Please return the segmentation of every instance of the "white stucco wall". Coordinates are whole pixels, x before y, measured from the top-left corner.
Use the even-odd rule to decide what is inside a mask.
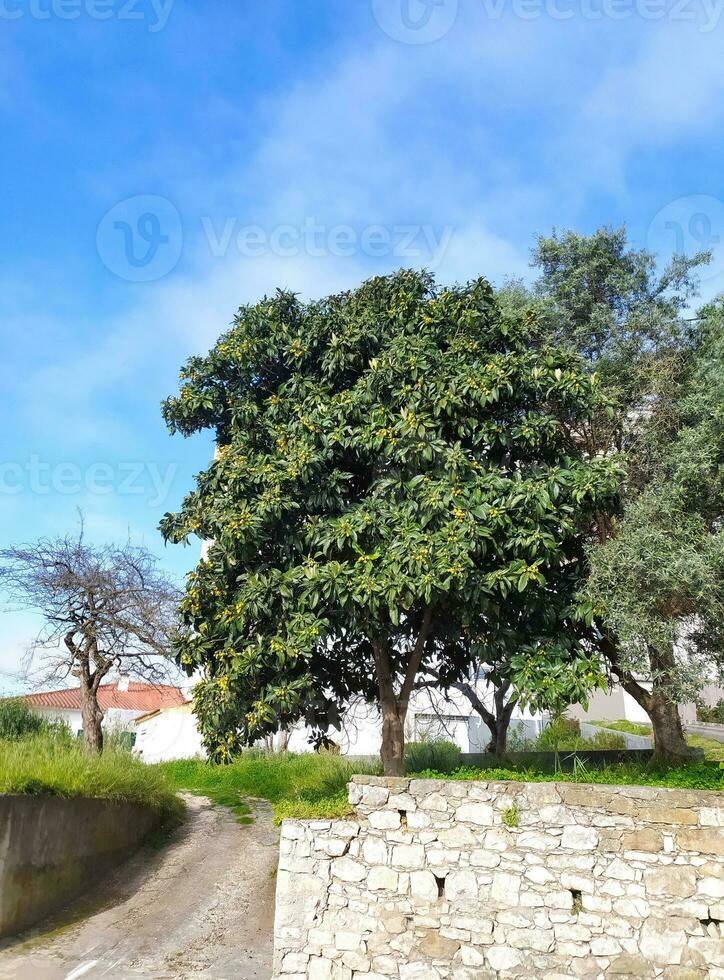
[[[149,764],[177,759],[201,757],[205,755],[195,717],[187,704],[179,707],[170,708],[139,720],[134,727],[136,734],[134,753]]]

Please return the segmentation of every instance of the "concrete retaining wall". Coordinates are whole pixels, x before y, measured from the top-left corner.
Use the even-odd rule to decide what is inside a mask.
[[[470,782],[356,777],[349,789],[356,818],[342,821],[287,821],[283,824],[277,894],[274,977],[286,980],[488,980],[515,977],[549,980],[639,977],[672,980],[724,979],[724,801],[721,794],[645,787],[560,783]]]
[[[82,798],[67,799],[39,796],[0,796],[0,937],[11,936],[37,923],[50,914],[62,908],[85,890],[113,866],[127,857],[156,825],[156,816],[150,811],[134,805]]]

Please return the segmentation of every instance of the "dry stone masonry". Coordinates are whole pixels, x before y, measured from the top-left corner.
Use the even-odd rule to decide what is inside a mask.
[[[640,787],[550,783],[471,782],[359,777],[348,787],[356,818],[336,821],[284,821],[278,874],[274,976],[280,980],[483,980],[518,977],[558,980],[565,978],[662,978],[666,980],[724,980],[724,799],[717,793]]]

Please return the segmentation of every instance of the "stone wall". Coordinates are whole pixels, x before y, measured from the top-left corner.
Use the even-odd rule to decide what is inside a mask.
[[[356,818],[336,821],[283,822],[278,876],[274,976],[286,980],[440,980],[486,980],[497,977],[588,978],[662,977],[666,980],[724,979],[724,801],[721,794],[645,787],[547,783],[468,782],[355,777],[349,791]]]
[[[85,890],[113,866],[131,854],[147,834],[157,826],[158,818],[151,810],[130,804],[83,798],[64,799],[46,796],[0,796],[0,937],[13,936],[60,909]]]

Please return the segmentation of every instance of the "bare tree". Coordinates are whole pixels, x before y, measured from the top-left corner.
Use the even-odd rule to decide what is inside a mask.
[[[171,637],[177,627],[177,611],[180,593],[169,577],[157,568],[156,560],[147,550],[129,544],[94,547],[85,542],[82,524],[78,536],[39,540],[32,544],[0,550],[0,584],[11,600],[39,612],[45,622],[28,650],[26,665],[42,683],[61,682],[71,676],[79,679],[85,750],[92,752],[103,751],[102,714],[98,701],[98,690],[102,680],[115,670],[158,685],[169,680],[173,668],[168,655]]]

